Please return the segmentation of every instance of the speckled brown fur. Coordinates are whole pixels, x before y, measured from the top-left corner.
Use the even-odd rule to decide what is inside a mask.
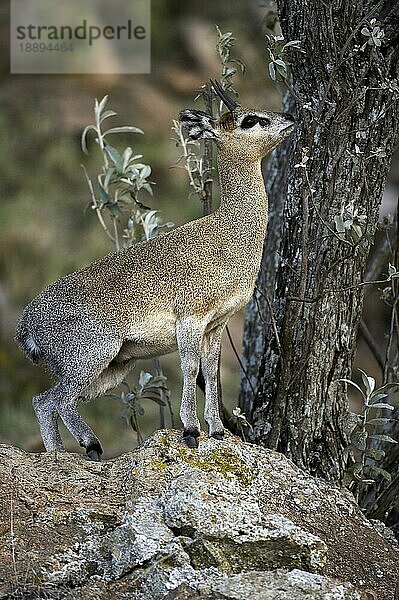
[[[181,113],[180,118],[192,138],[214,138],[218,148],[218,165],[221,187],[221,206],[212,214],[179,227],[162,236],[107,256],[49,286],[26,307],[17,328],[16,340],[32,360],[44,362],[58,378],[58,383],[50,390],[34,398],[33,402],[46,450],[63,449],[57,423],[58,416],[92,458],[99,458],[101,447],[95,435],[80,416],[76,408],[79,400],[94,398],[120,383],[137,359],[160,355],[179,350],[183,375],[183,389],[180,413],[189,445],[196,445],[200,430],[196,410],[196,378],[200,365],[204,375],[206,390],[205,415],[211,435],[220,438],[224,429],[218,413],[217,373],[222,332],[230,316],[246,304],[252,293],[261,258],[267,219],[267,199],[261,171],[261,159],[292,130],[292,117],[238,108],[217,122],[201,111],[187,110]],[[249,115],[262,121],[245,127]]]

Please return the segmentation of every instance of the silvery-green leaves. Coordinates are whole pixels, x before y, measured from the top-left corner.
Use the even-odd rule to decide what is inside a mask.
[[[252,425],[248,422],[244,413],[242,413],[240,408],[238,407],[233,409],[230,419],[235,425],[236,428],[240,433],[245,442],[245,431],[244,433],[245,428],[250,428],[252,431]]]
[[[143,155],[134,152],[131,146],[127,146],[121,151],[115,145],[110,143],[109,138],[117,142],[118,135],[135,134],[143,134],[142,130],[136,127],[126,125],[105,128],[109,119],[118,115],[114,110],[105,110],[109,96],[105,96],[101,101],[95,100],[94,111],[94,123],[87,126],[84,130],[81,137],[82,150],[88,154],[87,140],[90,134],[94,133],[94,139],[101,152],[101,169],[97,177],[97,188],[93,183],[84,169],[91,196],[91,208],[95,211],[103,229],[118,251],[122,246],[127,247],[140,240],[147,239],[161,234],[173,225],[172,223],[163,224],[157,212],[143,205],[139,200],[142,192],[152,195],[151,167],[142,161]],[[108,223],[109,218],[111,222],[111,227]]]
[[[393,264],[389,262],[388,268],[386,282],[391,283],[380,290],[380,298],[383,302],[389,306],[393,305],[395,293],[395,283],[398,278],[399,280],[399,272]]]
[[[81,142],[82,150],[88,155],[87,138],[90,131],[93,131],[95,135],[95,139],[96,143],[101,144],[101,139],[105,140],[108,135],[118,133],[134,133],[143,134],[142,130],[136,127],[130,126],[123,126],[111,128],[103,132],[102,127],[103,122],[111,117],[117,116],[116,112],[112,110],[104,110],[108,100],[108,94],[99,102],[96,98],[95,101],[94,111],[95,119],[95,124],[91,124],[85,127],[81,136]]]
[[[363,236],[365,232],[367,221],[367,215],[359,212],[352,201],[342,206],[340,214],[334,216],[334,224],[335,230],[338,236],[354,245],[358,243]]]
[[[123,236],[127,240],[129,240],[129,245],[135,242],[148,240],[157,237],[163,233],[168,229],[174,227],[174,222],[169,222],[163,223],[159,215],[159,211],[152,210],[144,211],[137,209],[138,210],[132,211],[127,223]]]
[[[354,426],[350,435],[350,443],[346,449],[347,454],[353,456],[353,463],[347,468],[347,478],[352,479],[358,483],[369,485],[375,483],[377,477],[381,476],[389,481],[392,475],[377,465],[385,456],[384,444],[398,444],[395,439],[380,432],[382,426],[392,419],[386,412],[394,410],[394,406],[387,400],[391,397],[391,391],[398,384],[389,384],[376,388],[376,380],[359,368],[362,381],[362,386],[349,379],[341,379],[340,381],[350,385],[360,393],[362,400],[362,414],[353,414],[354,419]]]
[[[363,45],[361,49],[364,50],[367,45],[377,48],[381,47],[385,34],[383,30],[377,23],[376,19],[371,19],[369,26],[366,26],[361,29],[361,35],[365,37],[367,40]]]
[[[144,406],[146,402],[150,400],[162,408],[171,406],[169,398],[170,393],[166,383],[168,379],[163,375],[153,375],[147,372],[141,371],[139,377],[138,383],[132,387],[125,381],[124,384],[128,391],[122,391],[120,395],[110,393],[110,397],[120,400],[125,404],[125,409],[121,415],[137,434],[139,443],[144,440],[141,431],[139,417],[144,416],[145,412]]]
[[[388,268],[388,281],[399,278],[399,272],[393,264],[389,263]]]
[[[305,147],[304,146],[301,150],[301,160],[300,162],[295,164],[294,167],[296,169],[306,169],[308,165],[308,163],[310,159],[309,152],[309,148]]]
[[[269,55],[270,61],[268,64],[268,69],[269,75],[272,81],[277,81],[280,77],[283,81],[287,80],[290,63],[289,60],[289,51],[294,50],[304,52],[304,51],[301,47],[301,40],[293,40],[284,44],[284,37],[281,35],[275,35],[271,34],[266,36],[267,47]]]
[[[244,73],[246,67],[243,61],[237,57],[231,58],[231,50],[235,43],[236,39],[231,32],[222,33],[219,27],[216,24],[216,29],[218,37],[216,48],[222,66],[222,70],[220,78],[220,82],[223,88],[229,92],[238,95],[234,88],[232,80],[239,70]]]
[[[189,180],[189,184],[192,189],[202,201],[205,197],[205,193],[206,171],[205,173],[203,158],[200,147],[200,142],[196,140],[192,140],[185,136],[182,123],[176,120],[173,120],[172,130],[176,137],[173,138],[177,147],[181,148],[182,153],[177,162],[176,166],[186,170]]]

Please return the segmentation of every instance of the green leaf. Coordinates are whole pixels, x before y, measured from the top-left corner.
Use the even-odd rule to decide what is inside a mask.
[[[107,204],[112,203],[113,200],[112,199],[108,192],[105,189],[102,184],[100,180],[99,179],[98,184],[102,204]]]
[[[81,145],[82,149],[85,154],[88,154],[87,141],[87,135],[90,130],[94,130],[97,134],[97,128],[93,125],[89,125],[87,126],[86,126],[82,133],[81,138]]]
[[[392,388],[399,387],[399,383],[393,382],[389,383],[388,383],[382,386],[376,390],[376,392],[380,392],[380,391],[385,389],[385,388],[389,389]]]
[[[144,132],[140,129],[136,127],[130,126],[121,126],[119,127],[115,127],[108,130],[103,133],[103,137],[110,134],[125,133],[131,133],[144,134]]]
[[[390,482],[392,478],[390,473],[384,469],[376,466],[374,465],[370,465],[370,467],[369,467],[373,474],[380,475],[389,482]]]
[[[274,63],[277,65],[281,66],[285,71],[286,69],[286,63],[281,59],[275,59]]]
[[[351,444],[358,449],[362,451],[366,450],[366,441],[368,436],[368,432],[364,431],[359,431],[352,435],[351,440]]]
[[[365,385],[367,396],[371,395],[375,388],[375,380],[374,378],[367,375],[362,369],[357,369],[360,371],[364,385]],[[361,231],[360,234],[361,236]]]
[[[376,425],[383,424],[390,422],[391,419],[387,418],[382,418],[375,418],[371,419],[366,422],[367,425],[370,424]]]
[[[112,217],[117,218],[121,217],[123,214],[123,212],[116,202],[110,202],[106,204],[106,206],[112,216]]]
[[[334,219],[336,230],[339,233],[345,233],[344,221],[342,215],[338,214],[340,215],[335,215]]]
[[[370,437],[369,438],[385,442],[390,443],[396,444],[398,443],[397,440],[396,440],[389,436],[384,434],[372,434],[368,436]]]
[[[365,394],[364,393],[358,385],[354,382],[350,380],[345,378],[342,378],[337,381],[340,381],[345,382],[353,386],[354,387],[360,392],[363,397],[364,398],[365,398]]]
[[[96,98],[96,102],[95,107],[97,110],[99,115],[102,111],[103,111],[105,107],[108,100],[108,95],[105,95],[99,103]]]
[[[389,394],[385,393],[379,393],[379,390],[382,388],[378,388],[378,390],[374,390],[376,391],[371,395],[371,398],[372,402],[383,398],[388,397]]]
[[[298,48],[302,43],[302,41],[300,40],[294,40],[287,42],[284,46],[284,48],[291,47],[296,47]]]
[[[276,80],[276,71],[273,63],[271,61],[268,66],[269,74],[271,80],[274,81]]]
[[[106,144],[105,149],[108,155],[114,163],[116,167],[118,172],[120,173],[122,172],[123,164],[123,160],[121,156],[117,150],[113,147],[108,144]]]
[[[383,409],[394,410],[395,407],[389,404],[385,403],[372,403],[370,406],[370,407],[378,409]]]
[[[151,382],[151,385],[148,387],[156,388],[160,388],[165,387],[166,378],[159,379],[159,380],[154,377]]]
[[[144,189],[152,196],[153,196],[153,191],[150,183],[144,183],[142,187]],[[175,224],[171,224],[172,227]],[[169,226],[169,224],[166,225]]]
[[[363,467],[362,463],[358,462],[356,462],[348,467],[346,470],[349,473],[353,474],[358,473],[362,471]]]
[[[106,119],[115,116],[117,116],[117,114],[115,111],[111,110],[107,110],[101,115],[100,122],[101,123]]]
[[[278,66],[277,67],[277,71],[283,79],[287,77],[287,70],[285,68]]]
[[[151,167],[148,165],[143,165],[143,167],[140,174],[141,178],[144,179],[148,178],[151,174]]]
[[[113,167],[111,167],[107,170],[103,185],[106,190],[108,189],[109,184],[112,177],[115,173],[115,168]]]
[[[149,373],[147,372],[141,371],[139,377],[139,385],[143,388],[150,382],[153,376]]]
[[[124,173],[126,169],[132,156],[133,152],[131,147],[126,147],[123,153],[123,167],[122,169]]]
[[[386,454],[384,450],[375,448],[368,448],[365,453],[367,457],[369,457],[379,461],[380,460],[385,457]]]

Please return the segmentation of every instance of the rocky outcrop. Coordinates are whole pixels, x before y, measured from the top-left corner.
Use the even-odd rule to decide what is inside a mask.
[[[96,464],[74,454],[30,454],[10,446],[0,445],[0,598],[119,599],[153,600],[179,598],[278,600],[378,598],[382,600],[394,600],[399,570],[399,552],[362,514],[349,493],[307,475],[282,455],[241,441],[230,435],[222,442],[202,437],[199,450],[185,448],[180,432],[158,431],[138,449],[115,459]]]

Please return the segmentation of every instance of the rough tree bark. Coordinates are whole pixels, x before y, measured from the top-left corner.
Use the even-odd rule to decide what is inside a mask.
[[[292,51],[292,73],[294,97],[288,93],[284,99],[284,109],[294,113],[298,122],[296,134],[275,152],[268,165],[266,177],[270,207],[270,217],[258,287],[246,313],[244,336],[244,363],[255,392],[255,397],[247,379],[243,377],[240,405],[253,425],[252,440],[281,451],[311,473],[337,481],[343,476],[348,414],[347,394],[339,379],[350,375],[362,304],[362,277],[378,218],[378,210],[392,154],[398,139],[397,88],[398,2],[381,2],[336,0],[326,3],[315,0],[279,0],[278,5],[281,25],[285,40],[301,40],[304,54]],[[366,221],[355,217],[354,224],[360,224],[360,240],[353,228],[340,238],[333,217],[344,213],[350,201]],[[371,29],[379,25],[385,32],[381,47],[367,36],[364,27]],[[309,159],[305,166],[294,167],[302,162],[303,148],[307,148]]]

